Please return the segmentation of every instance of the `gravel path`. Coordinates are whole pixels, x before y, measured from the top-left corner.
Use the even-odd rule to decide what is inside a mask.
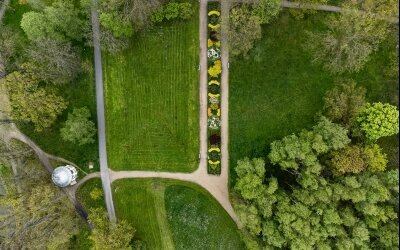
[[[100,166],[101,177],[104,194],[105,201],[108,214],[109,218],[111,222],[116,222],[116,218],[111,189],[111,184],[109,175],[109,171],[107,159],[106,140],[104,101],[104,89],[102,67],[101,51],[100,42],[100,29],[98,13],[97,8],[97,0],[92,0],[91,18],[93,35],[94,57],[95,73],[97,109],[98,131],[99,150]]]

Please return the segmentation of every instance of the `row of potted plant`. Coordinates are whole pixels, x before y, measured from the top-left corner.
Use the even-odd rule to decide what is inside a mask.
[[[221,173],[221,127],[220,129],[221,121],[221,105],[220,107],[221,99],[221,75],[222,71],[220,43],[220,4],[217,2],[210,2],[208,5],[208,37],[207,44],[208,52],[207,50],[208,66],[208,104],[207,108],[208,122],[208,173],[218,175]]]

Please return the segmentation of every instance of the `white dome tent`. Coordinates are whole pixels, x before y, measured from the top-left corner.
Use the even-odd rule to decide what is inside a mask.
[[[62,166],[58,167],[53,171],[52,176],[52,180],[54,184],[60,187],[64,187],[71,186],[75,184],[76,184],[77,175],[77,171],[76,168],[70,165],[65,165],[67,166]]]

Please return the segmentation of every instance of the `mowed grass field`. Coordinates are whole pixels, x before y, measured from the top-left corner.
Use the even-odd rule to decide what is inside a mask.
[[[198,126],[198,56],[199,52],[198,37],[198,1],[192,1],[194,8],[194,14],[190,20],[182,21],[174,21],[152,27],[150,30],[134,35],[130,42],[129,48],[116,55],[104,54],[103,59],[103,64],[105,84],[107,144],[109,165],[113,170],[126,170],[130,169],[141,170],[175,171],[190,172],[196,169],[198,158]]]
[[[363,70],[356,74],[347,74],[340,76],[331,74],[320,66],[312,63],[310,52],[303,48],[308,42],[305,31],[317,31],[324,28],[322,22],[328,14],[320,13],[307,17],[301,20],[295,20],[287,11],[283,11],[278,19],[271,24],[263,27],[263,38],[257,43],[247,59],[231,59],[230,66],[230,114],[229,118],[230,140],[230,185],[234,185],[236,175],[234,170],[237,160],[246,157],[266,157],[269,151],[269,146],[271,142],[289,134],[296,133],[303,129],[308,129],[313,125],[315,114],[322,109],[324,95],[327,90],[332,88],[341,77],[354,79],[359,85],[366,87],[368,101],[373,102],[379,101],[398,104],[398,81],[385,75],[385,71],[389,66],[388,56],[395,48],[394,38],[390,37],[372,57]],[[398,143],[397,136],[383,139],[380,143],[388,154],[391,166],[398,166]]]
[[[237,228],[235,224],[221,206],[203,189],[193,184],[179,181],[160,179],[136,179],[132,180],[121,180],[117,181],[112,184],[113,196],[117,217],[128,221],[136,228],[136,237],[145,243],[146,249],[243,249],[240,240]]]

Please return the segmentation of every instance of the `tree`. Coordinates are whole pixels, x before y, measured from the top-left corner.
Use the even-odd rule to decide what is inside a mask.
[[[307,131],[303,130],[298,136],[294,135],[285,136],[282,140],[278,140],[271,143],[271,150],[268,156],[273,164],[279,164],[282,169],[292,169],[297,170],[301,165],[312,166],[316,164],[318,155],[326,153],[330,150],[337,150],[345,147],[350,141],[347,135],[347,130],[331,122],[323,116],[318,123],[313,127],[313,131]]]
[[[120,249],[130,249],[130,243],[134,235],[135,231],[126,221],[122,220],[115,224],[111,224],[108,219],[105,210],[101,208],[91,208],[89,214],[89,222],[95,226],[90,235],[89,238],[92,242],[93,249],[105,250]]]
[[[72,81],[80,71],[80,58],[76,49],[71,46],[69,42],[64,42],[48,39],[44,39],[44,40],[32,42],[30,47],[26,50],[31,64],[30,69],[39,79],[50,82],[59,83],[64,83]]]
[[[253,48],[255,41],[261,38],[261,22],[260,17],[252,15],[252,10],[250,6],[245,4],[241,4],[232,8],[230,14],[230,22],[228,35],[229,47],[231,54],[235,56],[242,55],[246,56],[249,51]]]
[[[365,64],[369,60],[369,56],[378,49],[379,44],[385,39],[388,33],[389,29],[388,23],[384,20],[376,19],[374,14],[366,12],[351,11],[347,11],[335,16],[331,16],[327,19],[326,24],[329,30],[318,33],[308,33],[310,42],[306,45],[311,51],[314,58],[314,62],[322,63],[326,69],[335,73],[352,72],[358,72]]]
[[[270,22],[271,20],[277,16],[281,9],[281,1],[279,0],[258,0],[253,3],[252,15],[255,16],[259,17],[260,23],[262,24],[266,24]]]
[[[110,13],[106,12],[100,14],[100,20],[101,24],[104,28],[109,29],[112,33],[114,37],[118,38],[127,37],[131,37],[133,34],[133,28],[131,22],[123,19],[118,13],[114,12]]]
[[[5,182],[7,191],[5,196],[0,196],[0,206],[9,208],[3,211],[1,220],[0,235],[0,249],[65,249],[68,245],[71,236],[78,233],[76,225],[79,219],[76,214],[72,205],[64,193],[49,182],[48,174],[36,159],[30,157],[22,157],[21,161],[17,161],[18,175],[21,184],[19,192],[13,182]]]
[[[1,29],[0,36],[0,78],[2,78],[6,73],[8,68],[9,70],[13,64],[12,62],[18,55],[21,48],[21,43],[22,39],[18,32],[13,32],[10,28],[3,26],[2,27],[0,23],[0,31]]]
[[[8,91],[12,108],[12,115],[14,119],[19,120],[32,122],[35,126],[35,131],[41,131],[45,128],[50,127],[55,121],[57,117],[62,111],[66,109],[67,105],[63,98],[52,93],[47,92],[44,88],[39,87],[37,81],[27,74],[16,71],[6,76],[5,81]]]
[[[193,8],[191,3],[181,3],[171,2],[163,6],[162,6],[152,13],[151,18],[150,18],[152,22],[162,22],[164,19],[171,20],[179,18],[183,20],[189,19],[193,14]]]
[[[386,169],[387,163],[388,162],[386,154],[382,152],[382,148],[378,145],[377,144],[373,144],[371,145],[367,145],[363,151],[363,155],[364,161],[368,170],[372,172],[378,172],[383,171]]]
[[[64,1],[56,1],[53,5],[45,8],[43,12],[39,12],[31,11],[23,14],[21,21],[21,27],[26,34],[29,40],[38,41],[48,38],[61,41],[74,40],[81,41],[83,37],[83,31],[86,24],[79,14],[79,10],[76,10],[72,2]]]
[[[292,185],[285,185],[273,176],[262,183],[260,195],[255,196],[243,197],[240,192],[241,188],[235,187],[237,198],[232,200],[234,207],[243,226],[243,236],[253,249],[268,249],[277,248],[300,249],[327,249],[336,248],[341,249],[346,248],[355,249],[359,248],[396,249],[399,245],[397,237],[398,221],[394,200],[398,199],[398,170],[377,173],[376,175],[366,171],[357,175],[328,178],[321,177],[320,173],[315,173],[318,178],[318,184],[316,189],[311,189],[297,183],[289,183]],[[251,174],[255,172],[254,165],[249,164],[246,168],[254,168],[245,172]],[[299,176],[307,171],[307,167],[300,171]],[[248,176],[241,174],[237,181]],[[257,248],[253,244],[258,244]]]
[[[326,92],[324,99],[324,115],[332,121],[340,124],[344,126],[345,128],[350,129],[354,121],[354,118],[358,113],[366,104],[366,89],[362,87],[357,86],[355,82],[351,81],[346,81],[346,82],[339,84],[332,89]]]
[[[337,175],[341,175],[347,173],[358,173],[364,170],[365,164],[362,155],[362,149],[357,146],[351,145],[339,150],[332,153],[331,165],[333,169],[333,173]]]
[[[399,113],[398,108],[387,103],[386,104],[378,103],[369,104],[358,114],[357,118],[358,125],[360,129],[364,134],[368,141],[373,142],[382,137],[387,136],[398,134],[399,130]]]
[[[126,21],[130,21],[133,26],[134,31],[137,31],[141,29],[149,23],[149,19],[152,13],[154,12],[161,6],[162,2],[161,0],[150,0],[146,1],[138,0],[112,0],[108,1],[102,1],[100,5],[100,9],[101,13],[107,13],[114,12],[118,16],[120,16],[122,20]]]
[[[76,107],[73,112],[68,114],[68,118],[64,125],[60,130],[61,138],[66,141],[69,141],[76,144],[81,145],[92,143],[95,142],[93,138],[96,133],[95,125],[90,119],[89,121],[90,115],[90,111],[85,107],[77,109]]]

